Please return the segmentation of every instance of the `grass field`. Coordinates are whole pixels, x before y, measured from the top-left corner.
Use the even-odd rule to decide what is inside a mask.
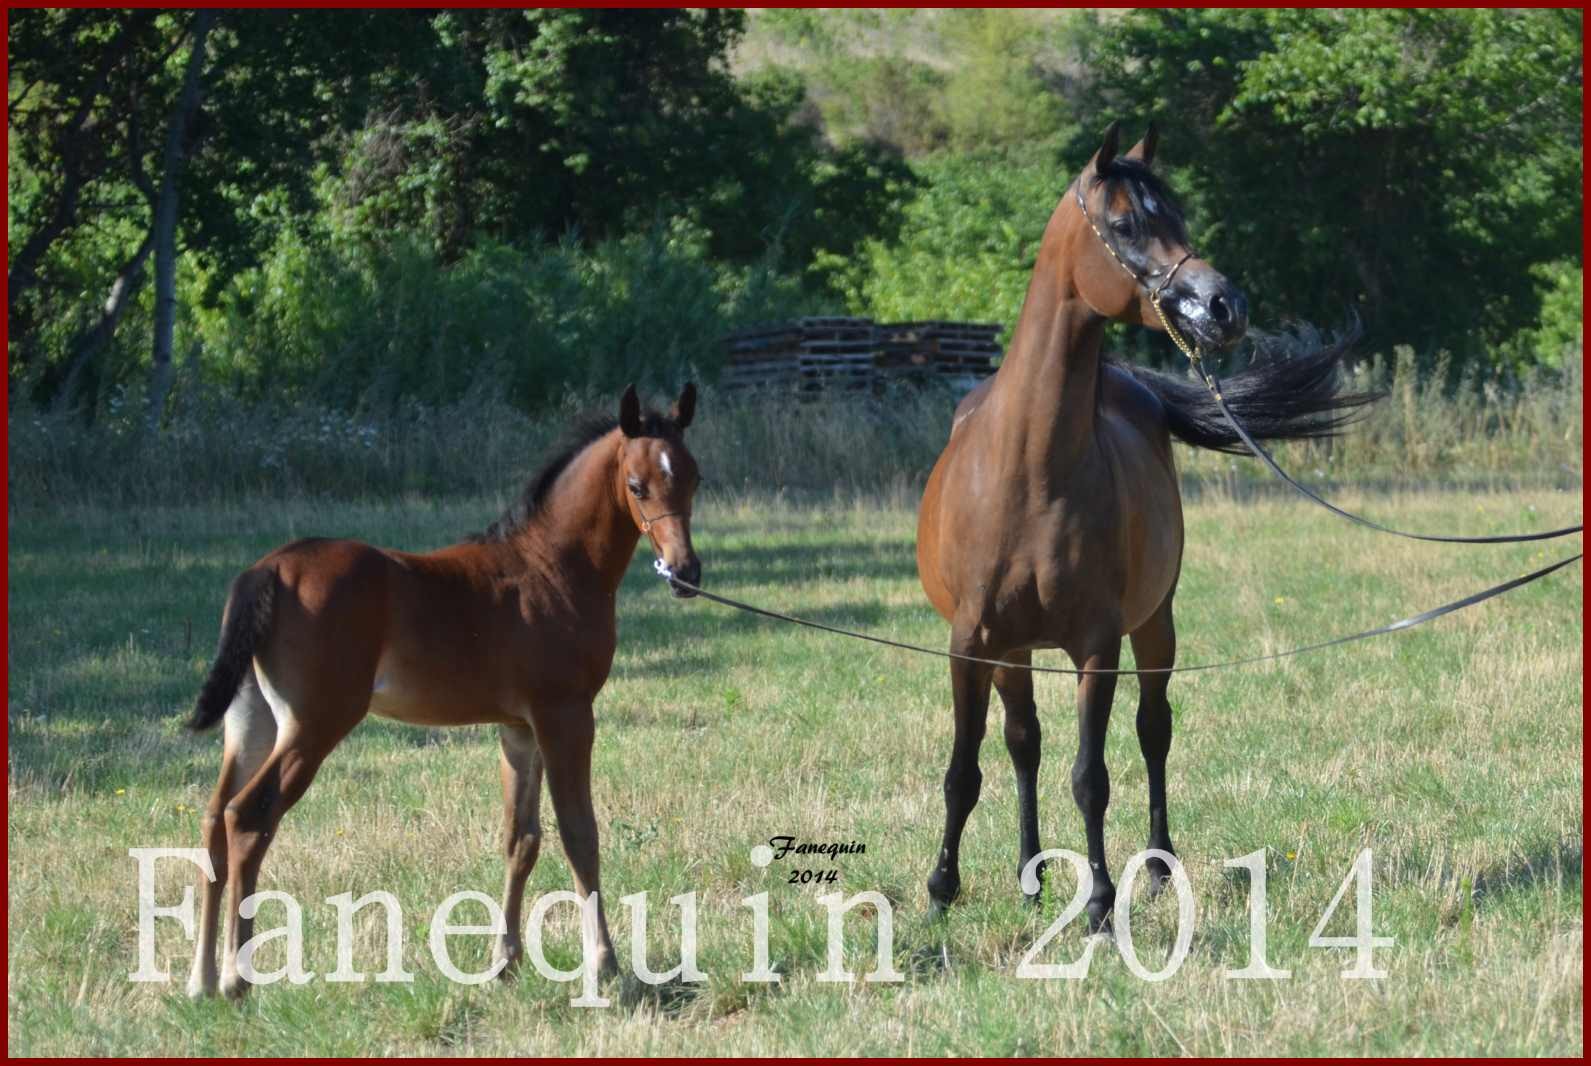
[[[701,985],[648,990],[632,979],[607,986],[611,1009],[573,1009],[574,988],[527,972],[517,983],[462,987],[441,977],[425,943],[432,909],[457,890],[501,891],[496,736],[488,729],[428,731],[369,720],[335,753],[272,847],[260,882],[303,903],[307,968],[323,976],[336,966],[332,894],[387,889],[404,903],[406,984],[284,984],[258,989],[241,1005],[184,998],[189,946],[177,922],[157,922],[157,958],[174,972],[170,985],[135,984],[136,870],[129,846],[195,847],[220,741],[179,730],[207,664],[226,584],[234,572],[285,538],[323,532],[418,550],[440,545],[496,516],[499,500],[331,504],[302,499],[246,505],[13,512],[10,533],[8,1050],[14,1054],[367,1054],[1580,1054],[1583,1048],[1582,572],[1578,567],[1421,629],[1276,665],[1191,675],[1172,684],[1177,730],[1169,767],[1171,829],[1196,899],[1191,954],[1169,981],[1144,983],[1106,946],[1083,981],[1016,979],[1015,967],[1070,895],[1069,874],[1040,914],[1021,906],[1015,881],[1016,799],[995,705],[983,754],[984,792],[964,839],[964,898],[942,924],[927,921],[924,883],[938,843],[951,724],[944,663],[667,597],[641,552],[620,596],[620,656],[599,704],[595,783],[608,911],[621,959],[628,960],[631,926],[619,896],[647,891],[652,967],[678,959],[677,893],[698,892]],[[1447,601],[1578,550],[1578,544],[1454,547],[1403,542],[1357,530],[1299,502],[1240,502],[1207,493],[1189,504],[1189,546],[1176,610],[1184,664],[1275,650],[1378,624]],[[808,617],[938,646],[947,634],[916,585],[911,501],[805,503],[721,496],[700,501],[694,530],[711,588]],[[867,846],[834,862],[842,891],[878,890],[895,903],[897,984],[821,984],[827,921],[815,887],[786,885],[794,857],[758,869],[749,849],[777,834]],[[1340,497],[1408,528],[1476,533],[1569,524],[1581,515],[1581,494],[1543,490],[1504,495],[1455,492]],[[1044,847],[1084,847],[1069,785],[1076,721],[1067,679],[1041,675],[1036,686],[1045,731],[1039,819]],[[1396,940],[1374,954],[1385,980],[1342,980],[1353,953],[1305,943],[1361,847],[1374,853],[1374,934]],[[1137,685],[1122,682],[1108,754],[1114,785],[1106,838],[1115,872],[1147,837],[1145,777],[1132,724]],[[1293,972],[1280,982],[1224,979],[1248,960],[1248,879],[1221,862],[1266,849],[1270,964]],[[1146,968],[1160,967],[1176,930],[1170,896],[1133,905],[1133,940]],[[740,982],[753,957],[749,894],[769,892],[778,987]],[[551,816],[530,896],[571,886]],[[557,907],[547,925],[550,957],[567,967],[577,952],[572,908]],[[860,909],[847,919],[850,970],[871,970],[872,918]],[[375,915],[358,924],[357,963],[373,974],[385,958]],[[485,968],[486,937],[453,937],[449,947],[462,970]],[[160,903],[177,902],[192,868],[166,862],[157,881]],[[1083,948],[1078,924],[1052,941],[1041,961],[1070,962]],[[1351,931],[1352,890],[1327,932]],[[265,905],[260,932],[280,922],[280,904]],[[262,970],[280,964],[279,944],[261,953]]]

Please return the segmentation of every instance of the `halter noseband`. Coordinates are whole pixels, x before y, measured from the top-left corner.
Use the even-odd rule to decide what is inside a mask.
[[[1121,258],[1114,245],[1097,226],[1088,210],[1082,187],[1084,178],[1080,173],[1073,186],[1079,208],[1090,228],[1118,265],[1148,294],[1151,305],[1162,323],[1168,335],[1187,358],[1197,366],[1202,354],[1177,331],[1161,307],[1164,292],[1180,269],[1195,253],[1190,249],[1186,250],[1182,257],[1166,271],[1158,285],[1151,287],[1149,282],[1160,270],[1147,275],[1140,274]]]
[[[635,505],[642,518],[641,531],[650,537],[653,526],[664,519],[672,517],[689,517],[690,511],[676,511],[668,512],[655,516],[648,517],[637,498]]]

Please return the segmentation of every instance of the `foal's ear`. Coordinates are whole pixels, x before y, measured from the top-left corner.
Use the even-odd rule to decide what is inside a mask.
[[[688,382],[684,387],[670,414],[678,429],[683,430],[691,424],[695,410],[697,394],[696,385],[692,382]]]
[[[1152,164],[1158,141],[1158,132],[1156,124],[1151,121],[1142,140],[1126,153],[1126,158],[1136,159],[1142,162],[1144,166],[1148,167]]]
[[[634,384],[630,384],[623,393],[620,403],[619,424],[624,436],[633,438],[640,435],[642,430],[640,402]]]
[[[1119,140],[1120,121],[1113,121],[1107,129],[1101,146],[1096,153],[1092,164],[1096,174],[1107,168],[1117,155]]]

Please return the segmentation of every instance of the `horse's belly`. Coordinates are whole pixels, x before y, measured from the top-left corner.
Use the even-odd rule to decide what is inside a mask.
[[[1166,494],[1157,497],[1156,505],[1137,510],[1128,522],[1128,550],[1132,561],[1127,570],[1128,578],[1122,601],[1124,633],[1131,633],[1148,621],[1173,590],[1179,576],[1183,545],[1183,529],[1180,502],[1173,482]]]
[[[415,676],[384,662],[378,671],[372,687],[368,708],[369,713],[406,724],[435,727],[515,722],[524,720],[498,706],[499,702],[486,693],[473,691],[475,686],[439,684],[436,679]]]

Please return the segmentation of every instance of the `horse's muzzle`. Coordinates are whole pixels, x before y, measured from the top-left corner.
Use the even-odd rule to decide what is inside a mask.
[[[699,559],[693,558],[690,561],[670,574],[668,581],[671,592],[677,598],[692,598],[698,594],[686,585],[700,587],[702,567]]]
[[[1219,274],[1211,272],[1191,278],[1188,285],[1174,288],[1172,298],[1165,302],[1177,320],[1176,325],[1193,339],[1197,346],[1205,350],[1217,350],[1229,347],[1246,335],[1248,321],[1248,304],[1245,294]]]

